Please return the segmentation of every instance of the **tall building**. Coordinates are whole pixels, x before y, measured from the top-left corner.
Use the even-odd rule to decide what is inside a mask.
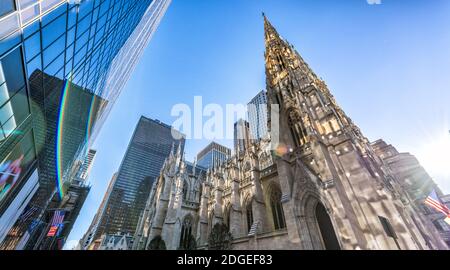
[[[45,211],[45,217],[41,220],[47,220],[50,222],[41,223],[40,228],[35,231],[39,232],[34,234],[25,233],[25,237],[29,236],[31,238],[27,242],[26,249],[51,250],[59,250],[63,249],[65,243],[71,231],[90,191],[91,187],[87,182],[89,177],[90,169],[92,167],[96,152],[95,150],[89,149],[85,159],[80,163],[75,164],[70,176],[71,180],[62,199],[60,199],[56,193],[51,199],[47,207],[52,211]],[[50,234],[53,226],[50,221],[55,216],[55,210],[61,211],[63,214],[63,222],[57,226],[54,234]]]
[[[245,120],[241,119],[234,124],[234,148],[235,154],[237,154],[244,153],[250,145],[251,141],[251,138],[249,124],[250,123]]]
[[[49,250],[62,250],[71,231],[91,189],[91,186],[84,182],[75,180],[69,185],[65,194],[62,200],[59,200],[56,195],[49,203],[49,208],[63,211],[64,215],[63,224],[58,226],[58,228],[54,235],[49,235],[52,226],[48,223],[43,225],[40,234],[36,234],[37,238],[27,244],[26,249]],[[48,211],[46,219],[51,220],[54,214],[54,211]]]
[[[445,196],[437,185],[421,165],[415,156],[408,153],[399,153],[395,147],[381,139],[371,143],[375,152],[387,165],[401,188],[412,201],[417,212],[420,213],[419,218],[421,218],[423,223],[427,224],[426,230],[428,235],[432,235],[437,239],[443,239],[439,242],[441,250],[446,244],[450,249],[450,226],[443,220],[447,217],[424,203],[429,194],[434,190],[443,202],[450,203],[450,195]]]
[[[248,120],[250,128],[251,138],[253,140],[258,140],[262,138],[268,134],[268,115],[267,96],[266,91],[262,90],[249,102],[247,106],[248,116]]]
[[[204,178],[186,171],[185,166],[172,159],[167,161],[154,187],[148,203],[149,207],[143,238],[148,240],[140,249],[184,249],[189,248],[212,249],[254,249],[371,250],[387,249],[392,250],[427,249],[440,249],[437,239],[428,232],[427,224],[423,223],[409,198],[398,184],[389,168],[377,155],[372,146],[357,127],[338,105],[324,82],[319,79],[294,48],[282,38],[264,15],[265,41],[265,63],[268,104],[278,104],[280,118],[267,121],[279,121],[279,141],[275,142],[268,136],[258,141],[242,155],[229,158],[226,162],[207,171]],[[229,237],[224,238],[223,229],[228,229],[234,240],[221,242]]]
[[[39,221],[47,223],[46,217],[50,215],[48,206],[55,196],[62,200],[70,187],[75,164],[86,157],[86,153],[99,131],[111,108],[150,39],[171,0],[141,0],[119,1],[111,0],[71,1],[67,0],[51,1],[9,1],[1,1],[0,16],[0,98],[0,157],[1,172],[15,171],[6,181],[0,182],[0,241],[8,239],[1,248],[15,249],[19,243],[23,246],[23,237],[28,228],[34,235],[36,228],[31,225]],[[23,213],[30,208],[33,213]]]
[[[139,218],[145,207],[145,204],[150,192],[152,184],[159,175],[165,160],[176,148],[177,153],[183,153],[185,142],[185,136],[171,127],[159,121],[150,119],[145,117],[141,117],[137,125],[119,169],[115,182],[99,222],[94,238],[97,239],[104,234],[128,233],[134,235]]]
[[[88,178],[94,163],[95,158],[97,151],[93,149],[89,149],[88,153],[84,161],[80,163],[80,169],[77,170],[77,174],[76,177],[77,181],[79,181],[86,182]]]
[[[197,154],[197,164],[205,168],[212,168],[216,166],[218,166],[225,161],[231,156],[231,149],[230,149],[215,142],[212,142]]]
[[[95,215],[87,231],[84,235],[82,239],[80,239],[80,241],[79,246],[81,250],[87,250],[94,240],[95,240],[94,237],[96,233],[99,223],[99,222],[105,211],[106,205],[116,181],[118,172],[116,172],[111,179],[107,188],[107,190]]]

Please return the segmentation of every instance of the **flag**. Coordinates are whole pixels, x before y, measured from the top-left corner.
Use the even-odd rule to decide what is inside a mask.
[[[55,236],[58,229],[58,226],[51,226],[49,232],[48,231],[47,237],[51,237]]]
[[[47,237],[52,237],[56,235],[60,226],[63,222],[65,214],[65,212],[60,210],[55,210],[53,217],[51,221],[51,226],[49,231],[48,232]]]
[[[54,213],[51,223],[52,226],[58,226],[63,222],[65,213],[63,212],[65,211],[58,210],[57,209]]]
[[[446,222],[450,217],[450,210],[440,199],[437,194],[435,190],[432,190],[432,191],[425,201],[425,204],[446,215]]]

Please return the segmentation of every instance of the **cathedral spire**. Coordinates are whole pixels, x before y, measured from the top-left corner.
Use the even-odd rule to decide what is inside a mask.
[[[266,42],[268,42],[275,39],[280,39],[280,37],[278,33],[274,27],[272,25],[266,16],[264,12],[262,13],[264,20],[264,29]]]

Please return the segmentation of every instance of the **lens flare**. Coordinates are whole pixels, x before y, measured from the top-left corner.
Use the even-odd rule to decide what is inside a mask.
[[[63,126],[64,122],[67,98],[68,93],[70,89],[70,80],[65,80],[63,89],[62,90],[58,120],[58,124],[56,140],[56,186],[57,184],[59,198],[62,199],[64,195],[63,178],[63,171],[62,164],[63,158],[62,154],[63,140]]]
[[[276,156],[281,157],[290,152],[292,152],[292,148],[291,148],[284,144],[280,143],[276,148],[274,152]]]
[[[419,153],[422,165],[433,174],[449,177],[450,175],[450,134],[446,134],[430,142],[423,146]]]

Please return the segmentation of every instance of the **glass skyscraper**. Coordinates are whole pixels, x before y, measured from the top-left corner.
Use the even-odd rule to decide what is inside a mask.
[[[250,133],[249,122],[243,119],[239,119],[234,125],[234,150],[236,155],[238,155],[243,153],[249,148],[251,143],[250,139],[251,137]]]
[[[113,187],[99,222],[94,239],[98,239],[104,234],[114,234],[118,233],[134,235],[139,219],[140,214],[144,210],[147,199],[150,193],[152,184],[159,175],[165,161],[169,156],[172,151],[179,151],[183,154],[185,142],[185,136],[162,122],[144,117],[141,117],[138,123],[121,164]]]
[[[0,180],[0,242],[4,240],[0,248],[11,249],[24,244],[38,229],[28,226],[37,220],[45,224],[53,215],[46,210],[53,197],[63,198],[73,179],[73,165],[88,156],[88,150],[104,121],[171,1],[167,0],[0,0]]]
[[[252,140],[256,140],[260,139],[264,137],[268,134],[268,116],[267,97],[266,92],[263,90],[257,94],[248,104],[248,120],[250,128],[251,138]]]
[[[197,164],[205,168],[212,168],[218,166],[229,158],[230,158],[231,154],[231,149],[230,149],[215,142],[212,142],[197,154]]]

